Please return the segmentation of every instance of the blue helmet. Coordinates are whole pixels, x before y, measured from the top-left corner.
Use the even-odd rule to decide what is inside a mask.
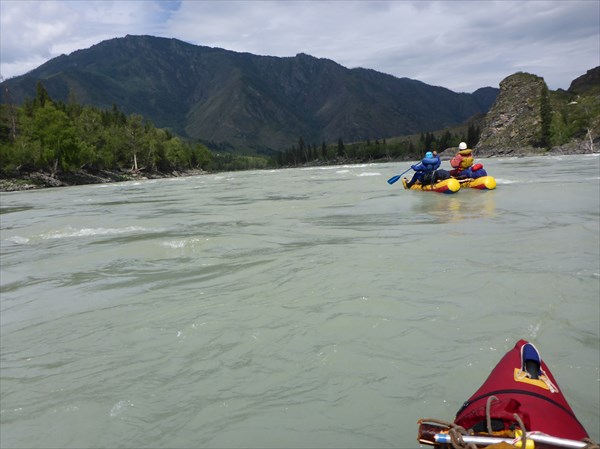
[[[427,152],[425,156],[427,158],[432,158],[433,156],[432,152]]]

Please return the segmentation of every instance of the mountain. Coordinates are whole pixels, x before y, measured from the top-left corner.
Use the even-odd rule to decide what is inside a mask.
[[[589,70],[583,75],[579,77],[572,81],[568,91],[576,94],[587,93],[595,89],[596,92],[600,90],[600,66],[594,68]]]
[[[363,68],[348,69],[328,59],[320,59],[304,54],[288,57],[261,56],[190,44],[176,39],[130,35],[101,42],[89,48],[55,58],[26,74],[4,81],[2,93],[7,86],[13,103],[20,104],[27,98],[35,98],[36,83],[41,82],[52,98],[66,102],[74,96],[80,104],[109,108],[115,104],[126,114],[140,114],[157,126],[170,129],[173,133],[207,143],[211,147],[229,148],[236,151],[267,152],[289,148],[301,138],[308,143],[334,142],[341,138],[346,142],[384,138],[441,129],[463,123],[472,116],[486,113],[495,101],[499,89],[487,87],[470,94],[460,93],[407,78],[400,78]]]

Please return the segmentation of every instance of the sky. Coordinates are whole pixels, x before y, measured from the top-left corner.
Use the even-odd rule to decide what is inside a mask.
[[[459,92],[471,92],[485,86],[497,87],[504,78],[516,72],[527,72],[543,77],[550,89],[568,89],[570,82],[600,64],[600,0],[465,0],[428,1],[424,0],[314,0],[310,1],[282,0],[83,0],[0,0],[0,75],[5,79],[24,74],[57,56],[88,48],[102,41],[131,34],[175,38],[193,44],[261,55],[288,57],[301,53],[332,60],[347,68],[364,67],[401,78],[406,77]]]

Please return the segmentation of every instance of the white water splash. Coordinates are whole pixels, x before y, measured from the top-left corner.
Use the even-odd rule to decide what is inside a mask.
[[[17,236],[13,236],[7,239],[7,241],[18,244],[25,244],[29,243],[30,239],[25,237]]]
[[[69,226],[63,230],[55,231],[41,235],[41,239],[57,239],[77,237],[99,236],[104,235],[115,235],[128,233],[148,231],[149,230],[142,227],[132,226],[121,228],[84,228],[76,229]]]
[[[134,406],[133,402],[132,402],[128,400],[122,400],[118,402],[111,408],[110,413],[110,417],[115,417],[119,415],[124,412],[127,408],[132,407]]]
[[[189,247],[192,247],[201,242],[210,240],[207,238],[202,239],[200,238],[191,238],[189,239],[173,240],[167,241],[162,243],[162,245],[168,248],[175,249],[181,249]]]

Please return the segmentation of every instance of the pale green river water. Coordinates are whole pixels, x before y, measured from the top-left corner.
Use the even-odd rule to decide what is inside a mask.
[[[408,191],[385,180],[409,167],[410,162],[231,173],[0,194],[0,425],[0,448],[416,448],[417,419],[427,417],[451,421],[461,405],[481,384],[498,361],[521,337],[535,343],[582,424],[597,442],[600,435],[600,159],[597,155],[492,159],[479,160],[498,183],[496,191],[461,191],[454,195]]]

